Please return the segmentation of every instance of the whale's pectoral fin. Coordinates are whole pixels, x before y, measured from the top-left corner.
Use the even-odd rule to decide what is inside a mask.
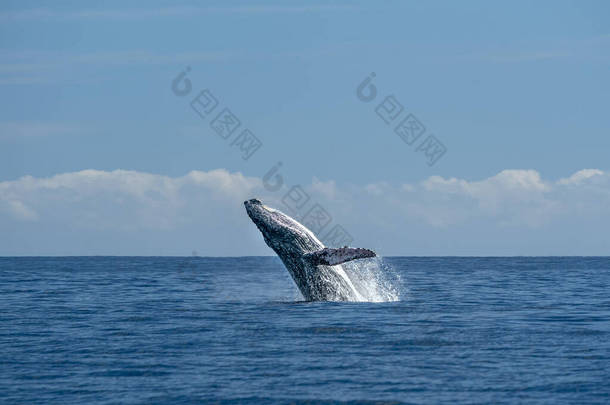
[[[304,257],[315,265],[336,265],[357,259],[374,257],[377,255],[372,250],[360,248],[342,247],[344,248],[326,248],[313,252],[305,254]]]

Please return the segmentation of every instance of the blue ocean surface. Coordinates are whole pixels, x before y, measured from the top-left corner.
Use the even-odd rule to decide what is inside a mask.
[[[0,257],[0,403],[110,404],[215,403],[277,404],[355,403],[610,403],[610,258],[583,257],[441,258],[384,257],[382,265],[368,272],[378,273],[383,290],[398,293],[386,302],[303,302],[288,273],[277,257],[212,258],[196,257]]]

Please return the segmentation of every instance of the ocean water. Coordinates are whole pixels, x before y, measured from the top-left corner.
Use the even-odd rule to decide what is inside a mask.
[[[348,270],[375,303],[304,302],[277,257],[216,258],[190,257],[62,257],[54,258],[0,258],[0,403],[110,404],[209,403],[285,404],[344,403],[610,403],[610,258],[384,258],[381,265],[356,266]]]

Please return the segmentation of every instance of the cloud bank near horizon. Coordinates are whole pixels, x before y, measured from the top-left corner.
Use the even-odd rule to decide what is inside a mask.
[[[338,185],[334,182],[315,179],[303,188],[310,197],[309,204],[319,203],[333,218],[322,234],[333,224],[341,224],[354,238],[353,245],[376,248],[381,254],[400,255],[607,255],[610,245],[607,229],[610,224],[610,173],[597,169],[585,169],[554,181],[543,179],[536,170],[505,170],[491,177],[474,181],[433,176],[414,184],[391,184],[384,182],[361,185]],[[244,212],[242,201],[257,196],[269,205],[290,213],[285,203],[288,187],[270,192],[261,179],[217,169],[209,171],[192,171],[184,176],[172,177],[135,171],[117,170],[111,171],[89,170],[59,174],[45,179],[26,176],[16,180],[0,182],[0,199],[1,255],[83,255],[98,254],[137,255],[188,255],[192,251],[208,256],[272,254]]]

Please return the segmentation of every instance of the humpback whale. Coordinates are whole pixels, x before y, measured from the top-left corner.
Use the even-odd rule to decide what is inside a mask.
[[[294,219],[278,210],[263,205],[259,199],[251,199],[244,202],[247,213],[262,234],[265,242],[280,258],[304,297],[306,301],[363,301],[364,299],[351,282],[341,264],[352,260],[377,256],[372,250],[348,247],[338,248],[329,248],[324,246],[311,231]]]

